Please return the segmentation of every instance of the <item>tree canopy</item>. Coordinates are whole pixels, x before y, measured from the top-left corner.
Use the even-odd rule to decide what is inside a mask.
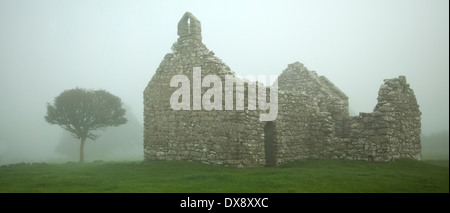
[[[104,90],[87,90],[79,88],[63,91],[60,95],[55,98],[53,105],[49,103],[47,105],[47,114],[45,117],[46,121],[51,124],[57,124],[72,134],[76,138],[81,140],[80,153],[80,162],[83,162],[83,151],[84,143],[87,138],[95,140],[98,136],[92,132],[92,131],[110,126],[116,126],[127,123],[127,119],[124,117],[125,113],[125,109],[123,109],[121,99]]]

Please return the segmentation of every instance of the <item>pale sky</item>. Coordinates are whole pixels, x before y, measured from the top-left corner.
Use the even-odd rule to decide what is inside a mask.
[[[377,93],[384,79],[405,75],[415,93],[422,112],[422,132],[426,134],[449,129],[449,1],[442,0],[353,0],[235,1],[177,1],[45,0],[0,0],[0,119],[0,141],[7,141],[18,150],[26,148],[36,153],[50,153],[61,136],[61,128],[47,124],[44,119],[47,104],[64,90],[80,87],[90,89],[104,89],[121,98],[123,102],[130,106],[139,121],[143,121],[143,106],[142,93],[165,55],[177,38],[177,23],[186,11],[190,11],[202,22],[203,43],[228,65],[236,73],[242,75],[278,75],[291,63],[298,61],[304,64],[307,68],[325,76],[349,96],[349,102],[352,113],[371,112],[377,103]]]

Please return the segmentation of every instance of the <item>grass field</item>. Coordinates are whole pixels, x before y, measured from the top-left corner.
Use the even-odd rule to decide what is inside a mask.
[[[19,164],[0,167],[0,192],[196,192],[267,192],[271,193],[284,192],[415,192],[449,192],[449,172],[448,161],[441,161],[419,162],[411,160],[401,160],[390,163],[382,163],[358,161],[330,160],[306,160],[284,164],[274,168],[247,168],[243,169],[209,165],[199,163],[178,161],[164,162],[122,162],[54,164]]]

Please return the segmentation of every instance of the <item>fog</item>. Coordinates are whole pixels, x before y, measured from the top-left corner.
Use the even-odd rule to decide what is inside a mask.
[[[307,68],[325,76],[349,96],[349,103],[352,114],[372,111],[377,102],[378,90],[384,79],[405,75],[415,93],[422,112],[422,133],[427,134],[449,130],[449,2],[445,0],[365,0],[257,1],[115,1],[43,0],[37,1],[15,0],[0,0],[0,162],[45,161],[64,159],[61,155],[56,154],[55,149],[63,134],[63,130],[58,126],[48,124],[44,119],[47,104],[64,90],[79,87],[90,89],[104,89],[121,98],[142,125],[143,118],[142,92],[177,38],[177,23],[186,11],[191,11],[202,23],[203,43],[239,75],[278,75],[291,63],[298,61],[304,64]]]

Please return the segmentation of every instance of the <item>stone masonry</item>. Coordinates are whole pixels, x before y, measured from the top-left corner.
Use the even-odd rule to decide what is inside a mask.
[[[170,105],[170,97],[177,87],[170,87],[171,78],[176,75],[183,74],[192,82],[193,67],[201,67],[201,78],[211,74],[219,76],[222,80],[228,75],[236,75],[202,43],[201,24],[191,13],[186,12],[178,24],[178,40],[172,45],[172,53],[167,54],[144,91],[144,156],[146,160],[188,160],[220,165],[227,165],[239,167],[271,166],[290,161],[310,158],[321,159],[342,159],[376,161],[391,161],[401,158],[409,158],[421,160],[420,134],[421,130],[421,113],[414,94],[404,76],[386,80],[379,90],[378,103],[372,113],[361,113],[357,116],[350,116],[348,110],[348,97],[327,78],[307,69],[304,65],[298,62],[289,65],[278,78],[278,115],[275,121],[259,122],[260,110],[249,110],[248,105],[249,100],[245,99],[245,110],[173,110]],[[256,83],[245,80],[245,93]],[[202,86],[201,95],[209,89]],[[267,95],[270,87],[266,87]]]

